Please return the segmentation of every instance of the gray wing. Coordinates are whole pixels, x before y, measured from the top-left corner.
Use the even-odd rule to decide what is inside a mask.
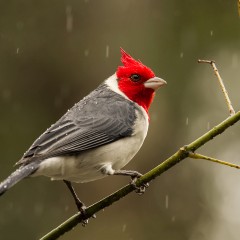
[[[24,155],[18,164],[26,164],[32,161],[45,159],[51,157],[65,155],[75,155],[87,150],[101,146],[115,141],[121,138],[131,136],[133,132],[133,127],[136,117],[136,108],[133,102],[127,100],[122,96],[107,89],[105,85],[100,85],[98,88],[78,103],[71,109],[58,121],[53,125],[38,138]]]

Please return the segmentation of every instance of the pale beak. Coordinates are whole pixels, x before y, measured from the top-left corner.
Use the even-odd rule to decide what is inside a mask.
[[[150,88],[154,90],[155,91],[162,86],[167,84],[167,82],[166,81],[162,79],[157,77],[152,77],[154,78],[151,78],[144,83],[144,85],[146,88]]]

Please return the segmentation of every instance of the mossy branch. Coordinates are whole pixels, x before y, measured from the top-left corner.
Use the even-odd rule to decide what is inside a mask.
[[[142,184],[147,183],[159,176],[166,171],[175,165],[188,157],[190,153],[192,153],[203,145],[222,133],[231,126],[240,120],[240,111],[239,111],[222,122],[194,141],[187,145],[183,147],[170,157],[156,167],[151,170],[142,176],[136,183],[137,186],[141,186]],[[86,209],[86,218],[90,217],[94,214],[107,207],[119,200],[131,192],[135,190],[132,185],[127,185],[114,193],[94,204],[90,206]],[[42,240],[53,240],[58,238],[76,226],[83,218],[81,214],[77,213],[40,239]]]

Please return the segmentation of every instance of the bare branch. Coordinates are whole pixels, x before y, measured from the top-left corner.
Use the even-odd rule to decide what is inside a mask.
[[[238,169],[240,169],[240,166],[238,165],[227,162],[213,158],[206,156],[196,153],[194,153],[190,152],[189,155],[190,158],[194,159],[205,160],[221,164],[231,167]]]
[[[229,111],[231,116],[235,114],[235,110],[234,110],[230,99],[228,95],[228,93],[224,85],[223,81],[221,77],[214,61],[212,60],[198,60],[198,63],[206,63],[211,64],[211,65],[213,68],[214,72],[217,77],[221,88],[225,98]]]

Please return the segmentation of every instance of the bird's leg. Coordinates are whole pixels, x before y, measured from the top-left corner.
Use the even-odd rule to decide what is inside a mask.
[[[84,203],[79,199],[70,181],[64,180],[63,180],[66,185],[70,191],[72,196],[73,196],[74,199],[77,207],[80,212],[84,217],[86,213],[85,211],[86,207]],[[88,219],[86,219],[82,221],[82,225],[85,226],[86,226],[87,222],[88,224]]]
[[[79,199],[70,181],[64,180],[63,180],[66,185],[70,191],[75,201],[77,207],[80,212],[84,214],[85,209],[86,207],[83,202]]]
[[[137,187],[136,184],[137,179],[141,177],[142,175],[142,174],[136,171],[132,170],[115,170],[113,174],[113,175],[117,175],[130,176],[132,180],[131,180],[130,184],[134,186],[136,190],[136,192],[140,195],[144,193],[147,187],[149,187],[149,184],[148,183],[146,184],[141,185],[143,186]]]

